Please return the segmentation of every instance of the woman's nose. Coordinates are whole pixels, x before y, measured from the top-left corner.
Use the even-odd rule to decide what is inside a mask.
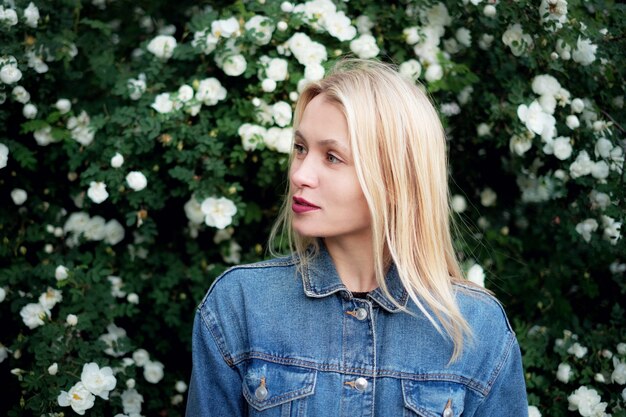
[[[316,187],[319,181],[316,168],[311,157],[308,156],[301,160],[295,159],[292,164],[290,177],[293,184],[294,185],[299,188],[308,187]]]

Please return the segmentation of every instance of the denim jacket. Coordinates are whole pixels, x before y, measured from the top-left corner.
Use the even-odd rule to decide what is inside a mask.
[[[391,295],[415,315],[402,311],[377,288],[364,299],[354,297],[341,282],[328,252],[323,248],[301,275],[297,270],[297,257],[287,257],[232,268],[216,279],[198,308],[193,329],[193,367],[188,396],[186,416],[221,417],[257,416],[262,417],[351,417],[370,416],[393,417],[528,417],[528,407],[519,346],[500,303],[486,292],[476,288],[459,284],[454,287],[461,311],[473,330],[473,342],[467,342],[460,359],[449,365],[453,344],[449,338],[440,335],[408,297],[393,265],[386,278]]]

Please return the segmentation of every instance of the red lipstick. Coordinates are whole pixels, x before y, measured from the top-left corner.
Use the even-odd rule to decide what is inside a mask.
[[[317,206],[300,197],[298,197],[294,196],[293,199],[294,203],[292,205],[292,210],[296,213],[303,213],[311,211],[320,209],[321,208]]]

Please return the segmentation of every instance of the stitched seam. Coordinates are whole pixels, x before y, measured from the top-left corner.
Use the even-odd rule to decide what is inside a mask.
[[[441,381],[458,383],[463,385],[484,396],[489,392],[489,386],[475,380],[454,374],[440,373],[417,374],[381,369],[377,369],[373,373],[371,369],[359,368],[347,368],[336,365],[325,364],[307,360],[287,358],[272,355],[261,352],[251,352],[238,355],[232,358],[234,365],[250,359],[258,359],[282,365],[290,365],[315,370],[322,372],[334,372],[348,375],[361,376],[373,378],[389,377],[420,382],[421,381]]]
[[[231,355],[227,351],[226,346],[221,336],[217,323],[213,323],[214,319],[213,321],[210,317],[205,317],[202,310],[200,312],[200,316],[202,320],[202,324],[205,325],[219,351],[221,356],[228,366],[232,368],[235,364]],[[210,315],[210,312],[206,311],[207,315]]]

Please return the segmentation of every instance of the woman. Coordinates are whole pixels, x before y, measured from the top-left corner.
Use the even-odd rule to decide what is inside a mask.
[[[519,347],[501,305],[487,292],[468,283],[462,277],[450,237],[445,137],[436,112],[423,91],[385,64],[357,59],[340,62],[327,78],[307,86],[299,97],[294,118],[294,149],[290,164],[288,197],[272,235],[274,239],[285,229],[294,255],[230,269],[215,281],[197,311],[193,337],[193,368],[186,416],[422,416],[527,417],[527,402]]]

